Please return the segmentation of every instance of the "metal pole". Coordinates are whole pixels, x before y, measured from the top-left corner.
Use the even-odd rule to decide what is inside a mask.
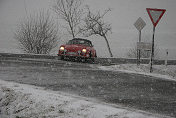
[[[165,66],[167,66],[168,62],[168,49],[166,49],[166,53],[165,62]]]
[[[138,62],[139,58],[139,51],[137,47],[137,62],[136,60],[137,64],[138,66],[139,64],[139,60]]]
[[[150,67],[150,73],[154,72],[153,71],[152,64],[153,66],[154,56],[154,40],[155,30],[155,26],[153,26],[153,32],[152,45],[152,50],[151,54]]]
[[[140,59],[141,55],[140,57],[141,53],[141,50],[139,48],[139,58],[138,62],[139,60],[139,66],[140,64]],[[141,29],[139,32],[139,42],[141,42]]]
[[[140,49],[137,48],[137,65],[140,65]],[[141,41],[141,30],[139,30],[139,44]]]

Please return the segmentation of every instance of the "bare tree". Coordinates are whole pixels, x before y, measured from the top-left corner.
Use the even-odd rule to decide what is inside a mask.
[[[110,11],[111,11],[110,9],[106,10],[102,15],[100,12],[95,13],[95,14],[90,11],[89,7],[87,7],[88,11],[86,18],[84,19],[85,23],[85,25],[80,29],[83,34],[88,37],[88,36],[97,35],[98,35],[104,38],[106,42],[110,56],[113,57],[113,55],[111,51],[109,43],[107,37],[107,35],[110,31],[111,33],[111,25],[108,23],[104,22],[104,16]]]
[[[58,30],[52,19],[49,14],[49,12],[45,13],[44,12],[40,12],[38,13],[30,16],[19,24],[18,28],[14,34],[14,38],[19,42],[19,45],[22,50],[27,53],[44,54],[48,54],[51,50],[57,46],[57,32]]]
[[[57,3],[53,5],[53,9],[57,14],[60,18],[66,22],[67,26],[65,27],[69,34],[71,34],[74,39],[76,35],[77,36],[80,32],[79,31],[79,27],[81,20],[81,18],[83,14],[83,9],[81,8],[82,2],[82,0],[58,0],[55,2]]]

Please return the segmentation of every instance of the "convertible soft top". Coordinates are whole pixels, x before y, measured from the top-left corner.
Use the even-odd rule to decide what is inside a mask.
[[[71,40],[83,40],[89,42],[91,44],[92,44],[90,40],[79,38],[75,38]]]

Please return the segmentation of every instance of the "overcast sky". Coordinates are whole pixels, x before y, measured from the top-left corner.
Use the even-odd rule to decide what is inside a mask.
[[[156,34],[155,39],[156,43],[161,47],[159,48],[167,49],[165,48],[172,49],[176,49],[176,14],[175,16],[176,8],[176,0],[84,0],[85,4],[87,4],[95,11],[99,10],[102,11],[110,8],[113,10],[107,14],[105,20],[112,24],[112,33],[108,36],[113,53],[118,57],[119,53],[126,48],[131,47],[133,43],[138,40],[138,32],[134,26],[134,22],[140,17],[145,21],[147,25],[142,31],[142,36],[144,39],[146,36],[149,41],[152,37],[152,29],[153,27],[149,17],[146,11],[146,8],[160,8],[166,9],[166,13],[164,15],[156,28]],[[17,25],[24,17],[37,11],[50,9],[55,0],[0,0],[0,46],[1,52],[5,50],[9,52],[18,50],[16,41],[13,38],[13,33],[15,30]],[[97,39],[92,39],[95,46],[102,56],[104,52],[101,52],[102,48],[106,46],[103,40]],[[171,56],[176,58],[176,54]],[[52,11],[50,12],[54,15]],[[25,10],[26,7],[26,12]]]

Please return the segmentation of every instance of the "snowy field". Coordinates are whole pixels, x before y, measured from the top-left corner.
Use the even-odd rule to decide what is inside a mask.
[[[119,71],[129,73],[143,74],[145,75],[157,77],[159,79],[165,79],[169,80],[176,81],[176,65],[166,65],[168,66],[162,65],[153,65],[153,71],[154,72],[150,73],[150,65],[146,64],[142,64],[138,66],[135,64],[118,64],[120,65],[104,66],[99,66],[98,68],[102,69],[103,70],[115,71]]]
[[[94,100],[72,95],[60,92],[45,90],[44,88],[28,85],[21,84],[10,82],[0,80],[0,118],[166,118],[166,116],[162,116],[157,114],[152,114],[145,112],[137,110],[126,108],[120,106],[107,104]]]

